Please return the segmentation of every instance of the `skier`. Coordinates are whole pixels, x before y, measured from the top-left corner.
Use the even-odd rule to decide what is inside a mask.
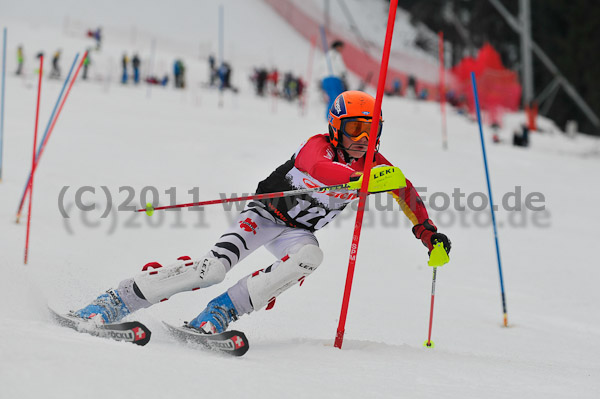
[[[157,263],[148,263],[137,276],[122,281],[117,288],[109,290],[72,315],[84,319],[91,319],[93,324],[114,323],[133,312],[165,300],[177,293],[212,286],[223,281],[226,273],[252,252],[263,246],[276,257],[274,263],[243,278],[223,293],[209,302],[204,310],[187,325],[191,328],[206,334],[220,333],[226,330],[229,324],[243,315],[264,308],[271,309],[277,296],[315,271],[322,262],[323,254],[314,233],[328,223],[358,196],[355,191],[346,192],[314,193],[302,196],[249,202],[231,227],[218,240],[203,258],[193,260],[188,257],[181,257],[173,264],[163,267]],[[375,101],[373,97],[363,92],[347,91],[337,97],[330,111],[329,134],[318,134],[305,141],[291,158],[258,184],[257,193],[264,193],[311,187],[344,184],[354,179],[361,180],[369,140],[375,140],[378,149],[383,124],[380,120],[377,137],[370,137],[370,128]],[[406,187],[390,191],[413,224],[413,233],[431,252],[434,244],[442,243],[448,253],[452,244],[445,235],[438,232],[413,185],[406,179]],[[375,165],[392,165],[377,151],[374,157]]]

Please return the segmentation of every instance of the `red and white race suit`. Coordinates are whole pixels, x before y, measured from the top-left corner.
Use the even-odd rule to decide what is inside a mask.
[[[320,134],[312,137],[302,144],[292,157],[258,185],[257,193],[275,192],[334,185],[348,183],[353,173],[363,171],[365,159],[349,159],[341,149],[334,148],[330,143],[327,134]],[[251,202],[248,207],[262,207],[270,214],[290,227],[307,229],[313,232],[325,226],[351,202],[358,198],[357,191],[341,191],[315,192],[300,196],[278,198]],[[411,182],[407,179],[407,187],[391,192],[413,224],[421,223],[428,218],[427,210]],[[382,155],[376,152],[373,166],[382,165],[394,166]]]

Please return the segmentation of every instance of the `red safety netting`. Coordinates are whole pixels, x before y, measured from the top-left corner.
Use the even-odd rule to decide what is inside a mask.
[[[489,122],[500,124],[501,114],[506,111],[515,111],[519,109],[522,88],[519,82],[518,74],[505,68],[497,51],[489,44],[485,44],[480,50],[476,58],[466,57],[457,64],[452,70],[459,82],[460,87],[459,92],[465,96],[468,108],[473,113],[475,109],[475,102],[471,84],[470,72],[475,72],[481,109],[488,112]]]
[[[373,86],[377,85],[380,57],[374,57],[341,33],[333,30],[329,26],[325,28],[329,43],[341,39],[345,44],[342,56],[347,68],[365,82]],[[301,35],[309,41],[314,36],[319,36],[320,24],[315,15],[310,15],[297,6],[292,0],[263,0],[282,17]],[[408,77],[412,74],[404,70],[402,63],[398,65],[390,61],[386,83],[386,91],[392,91],[394,80],[401,80],[403,88],[406,88]],[[427,90],[429,99],[439,99],[439,85],[435,75],[430,79],[426,79],[413,72],[417,80],[417,91]],[[430,65],[418,60],[413,60],[406,54],[396,54],[404,64],[411,62],[414,68],[426,69]],[[447,85],[453,87],[453,79],[450,73],[447,79]],[[321,46],[316,47],[322,50]]]

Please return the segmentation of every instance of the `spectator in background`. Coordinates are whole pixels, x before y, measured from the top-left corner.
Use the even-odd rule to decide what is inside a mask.
[[[220,89],[222,90],[229,89],[236,93],[238,92],[237,88],[231,85],[231,78],[232,68],[227,62],[223,62],[220,67],[218,71],[218,75],[220,80]]]
[[[399,80],[401,79],[395,79],[393,83],[393,94],[397,96],[401,96],[402,94],[402,82]]]
[[[121,79],[122,84],[127,84],[128,80],[128,74],[127,67],[129,59],[128,58],[126,53],[124,53],[122,59],[122,81]]]
[[[338,77],[342,82],[344,91],[348,90],[348,86],[347,79],[348,73],[347,68],[343,60],[342,53],[345,45],[343,41],[337,40],[332,43],[331,48],[328,54],[331,64],[332,71],[331,72],[332,75]]]
[[[287,100],[292,101],[299,98],[302,94],[304,87],[304,85],[301,79],[296,77],[290,72],[289,72],[284,75],[283,92],[284,96]]]
[[[139,58],[137,54],[135,54],[132,60],[133,74],[134,83],[137,85],[139,82],[140,75],[139,74],[140,63],[141,63]]]
[[[499,136],[500,127],[501,127],[499,123],[497,122],[493,122],[491,125],[492,133],[493,131],[492,137],[492,141],[497,144],[497,143],[501,143],[501,140]]]
[[[102,37],[101,27],[98,27],[96,31],[94,32],[93,36],[96,41],[96,50],[99,51],[101,47],[101,43]]]
[[[293,76],[291,72],[287,72],[284,74],[283,85],[283,94],[286,99],[290,100],[294,99],[292,93],[295,92],[296,87],[296,83]]]
[[[149,84],[156,85],[166,86],[168,83],[168,78],[169,80],[168,74],[164,74],[166,75],[161,79],[155,76],[148,76],[145,81]]]
[[[183,63],[180,59],[176,59],[178,60],[175,60],[173,68],[175,84],[175,88],[184,88],[185,86],[185,67]]]
[[[513,134],[513,146],[528,147],[529,145],[529,138],[528,140],[529,130],[527,124],[523,124],[521,125],[521,129],[520,133],[519,130],[515,130]]]
[[[175,60],[173,66],[174,82],[175,88],[179,88],[180,67],[180,62],[179,60]]]
[[[87,80],[88,69],[90,64],[91,64],[90,53],[91,49],[88,48],[86,51],[87,51],[87,55],[83,63],[83,73],[82,78],[83,80]]]
[[[416,99],[417,97],[417,81],[415,77],[416,76],[410,75],[407,82],[406,97],[412,99]]]
[[[214,87],[218,74],[216,66],[216,61],[215,56],[211,54],[208,59],[209,63],[209,83],[211,87]]]
[[[267,77],[268,86],[272,87],[271,88],[271,94],[274,95],[278,95],[279,93],[278,87],[279,79],[279,73],[277,69],[273,68],[269,73]]]
[[[220,89],[225,89],[230,87],[230,83],[231,69],[228,63],[224,62],[223,62],[220,67],[218,72],[220,80]]]
[[[59,48],[54,54],[52,60],[52,69],[50,74],[50,78],[52,78],[59,79],[61,74],[60,69],[59,63],[60,59],[61,51]]]
[[[260,96],[264,96],[265,92],[265,88],[267,80],[268,74],[266,68],[262,67],[258,68],[255,68],[253,76],[251,78],[255,85],[256,90],[256,94]]]
[[[298,77],[297,80],[297,97],[300,98],[302,97],[304,92],[305,84],[301,77]]]
[[[23,64],[24,60],[23,47],[22,45],[19,45],[17,49],[17,66],[16,75],[21,75],[22,73]]]
[[[385,93],[386,95],[393,96],[402,96],[402,83],[400,79],[397,78],[393,80],[392,86],[392,90]]]
[[[185,80],[185,66],[183,62],[183,61],[180,60],[180,88],[185,88],[186,85]]]

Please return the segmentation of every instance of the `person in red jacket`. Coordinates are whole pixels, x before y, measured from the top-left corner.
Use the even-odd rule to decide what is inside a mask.
[[[263,246],[275,256],[274,263],[241,279],[222,294],[210,301],[202,312],[186,325],[203,333],[220,333],[226,330],[231,322],[243,315],[259,309],[272,307],[277,296],[295,284],[300,283],[322,264],[323,254],[314,233],[329,223],[350,203],[359,197],[356,191],[341,190],[316,192],[294,197],[283,197],[249,202],[233,224],[217,241],[203,258],[193,260],[188,257],[180,257],[174,264],[164,267],[157,263],[146,264],[141,273],[120,283],[117,289],[111,289],[71,315],[99,323],[112,323],[139,309],[145,308],[165,300],[177,293],[208,287],[223,281],[226,273],[256,249]],[[289,159],[258,184],[256,194],[345,184],[361,176],[369,141],[375,139],[377,151],[383,124],[380,120],[377,137],[369,138],[375,98],[361,91],[345,91],[336,98],[329,113],[329,133],[315,135],[303,143]],[[412,183],[406,179],[406,187],[390,191],[413,224],[413,232],[431,252],[435,243],[442,243],[448,254],[451,247],[450,239],[438,232]],[[374,167],[392,165],[378,150],[374,158]]]

